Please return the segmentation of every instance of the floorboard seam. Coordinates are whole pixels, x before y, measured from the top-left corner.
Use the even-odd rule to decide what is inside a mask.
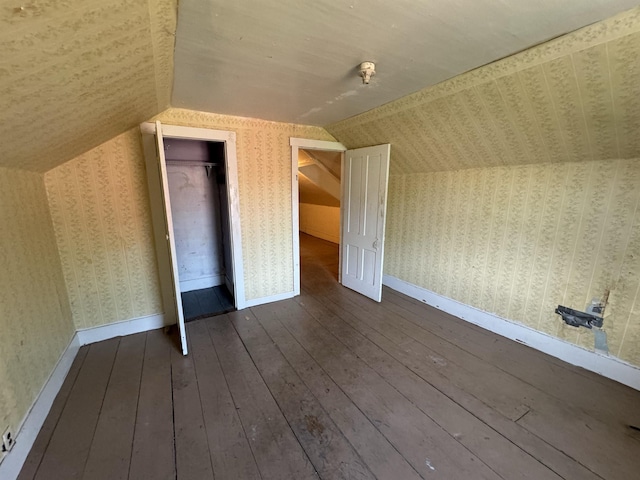
[[[503,434],[498,430],[484,421],[473,412],[469,410],[463,405],[457,402],[456,400],[423,377],[412,369],[405,366],[410,371],[441,394],[448,398],[462,409],[467,412],[490,429],[513,445],[527,455],[542,465],[550,471],[563,478],[561,474],[557,472],[551,467],[537,458],[519,445]],[[355,332],[374,345],[399,363],[404,366],[403,362],[390,353],[384,348],[376,343],[376,342],[360,332],[347,322],[341,316],[331,312],[332,314]],[[535,436],[551,448],[565,455],[569,458],[574,459],[558,449],[541,438],[537,436]],[[325,297],[320,295],[308,294],[312,298],[316,299],[318,301],[317,297],[330,301],[331,301],[330,297]],[[370,327],[380,335],[385,338],[391,343],[396,344],[394,342],[382,333],[372,327]],[[467,392],[468,396],[469,395],[479,402],[486,405],[483,401],[471,393]],[[315,317],[304,305],[298,302],[310,316]],[[507,421],[512,421],[499,412],[495,412],[504,417]],[[429,415],[425,413],[433,421],[442,428],[438,422],[432,419]],[[413,404],[405,395],[398,391],[406,399]],[[378,373],[374,368],[370,366],[376,373]],[[461,444],[464,448],[468,450],[468,448]],[[415,407],[422,411],[419,407]],[[384,378],[382,379],[388,383]],[[393,385],[390,386],[395,389]],[[369,365],[366,361],[365,364]],[[492,469],[487,465],[488,468]],[[490,408],[492,407],[486,406]]]
[[[133,451],[135,442],[136,432],[137,419],[139,408],[141,386],[142,384],[142,379],[144,371],[144,366],[146,354],[146,349],[148,334],[144,332],[144,344],[142,354],[142,360],[140,370],[140,376],[138,384],[138,392],[136,404],[136,414],[134,420],[134,424],[133,433],[131,439],[131,451],[128,469],[127,470],[127,478],[130,478],[131,472],[131,468],[133,456],[134,451]]]
[[[394,443],[390,440],[386,436],[371,419],[360,407],[349,394],[342,389],[342,388],[325,369],[305,347],[305,346],[301,344],[297,338],[290,330],[285,323],[282,322],[278,314],[275,315],[277,319],[283,327],[292,337],[315,363],[334,383],[360,412],[388,443],[407,463],[416,473],[420,477],[424,478],[415,468],[415,467],[400,451]]]
[[[207,326],[207,334],[209,337],[211,342],[211,346],[215,354],[227,388],[235,409],[237,417],[252,455],[256,469],[261,479],[264,479],[260,469],[260,465],[257,460],[255,454],[254,449],[249,441],[250,437],[248,434],[241,416],[237,413],[240,408],[237,403],[229,385],[227,378],[227,374],[225,372],[210,331]],[[228,314],[224,314],[228,318]]]
[[[262,374],[248,348],[238,331],[233,321],[229,319],[230,323],[241,342],[251,361],[263,382],[277,406],[282,416],[305,455],[317,476],[321,479],[320,474],[300,440],[294,429],[293,429],[289,420],[285,414],[280,404],[273,394],[273,393],[268,383]],[[251,314],[255,316],[250,307]]]
[[[369,368],[383,381],[412,405],[420,412],[428,418],[444,432],[483,464],[500,478],[504,478],[476,454],[472,451],[464,444],[459,441],[454,435],[449,432],[435,419],[417,405],[394,385],[389,382],[375,367],[371,365],[364,359],[354,352],[351,352],[358,358]],[[341,322],[349,328],[355,333],[370,342],[383,352],[410,372],[416,374],[412,370],[408,369],[404,364],[387,352],[381,347],[367,337],[356,330],[338,315],[331,311],[332,316]],[[315,322],[332,336],[349,351],[352,351],[350,347],[344,343],[341,339],[321,323],[314,314],[305,308],[305,305],[299,304]],[[434,388],[429,382],[425,382]]]
[[[83,356],[74,378],[72,383],[69,388],[67,394],[55,423],[51,431],[51,434],[48,439],[45,447],[42,452],[36,468],[35,469],[33,478],[35,479],[38,475],[38,473],[46,452],[54,435],[56,429],[61,418],[70,396],[77,379],[86,359],[89,347],[88,346],[86,352]]]
[[[87,456],[85,458],[82,470],[82,476],[84,477],[85,472],[91,451],[91,450],[99,422],[100,416],[103,408],[109,385],[118,353],[121,345],[121,341],[119,340],[123,337],[118,337],[118,345],[114,354],[109,373],[100,405],[98,416],[97,416],[91,439],[88,446]]]
[[[192,347],[190,340],[189,343],[189,351],[192,352],[192,357],[191,359],[196,380],[196,387],[198,395],[200,410],[205,436],[205,440],[207,444],[207,450],[209,457],[209,461],[214,478],[215,478],[215,472],[211,450],[209,443],[209,435],[207,427],[207,423],[205,420],[205,413],[202,404],[199,379],[198,376],[198,372],[195,359],[195,351]]]
[[[264,332],[267,337],[272,341],[275,347],[282,357],[284,361],[288,365],[305,387],[311,396],[316,402],[318,406],[322,409],[331,421],[347,443],[352,449],[362,463],[375,478],[375,476],[356,448],[336,423],[330,413],[325,408],[320,400],[313,392],[309,385],[304,380],[293,365],[282,351],[277,343],[273,339],[260,322],[256,313],[251,308],[251,312],[256,322]],[[342,391],[339,386],[337,387]]]

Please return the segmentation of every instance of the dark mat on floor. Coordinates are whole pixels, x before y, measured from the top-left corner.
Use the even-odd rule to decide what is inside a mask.
[[[182,302],[185,321],[189,321],[222,314],[230,312],[235,310],[233,299],[226,286],[223,285],[214,287],[182,293]]]

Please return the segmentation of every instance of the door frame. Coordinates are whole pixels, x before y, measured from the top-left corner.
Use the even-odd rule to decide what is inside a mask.
[[[246,302],[245,293],[241,226],[237,164],[236,141],[236,132],[161,124],[163,138],[177,138],[189,140],[211,141],[224,143],[225,153],[225,165],[229,214],[232,260],[231,270],[233,274],[235,307],[239,310],[245,308]],[[160,185],[157,190],[150,188],[150,199],[155,235],[156,253],[158,258],[159,276],[165,314],[169,316],[169,323],[174,323],[178,320],[173,317],[178,299],[174,296],[171,278],[171,268],[169,246],[164,234],[159,234],[160,229],[166,229],[167,223],[166,213],[163,206],[163,198],[159,196],[160,192]],[[151,154],[156,158],[155,146],[152,154],[149,140],[144,137],[156,139],[156,123],[144,122],[140,126],[146,158]]]
[[[291,137],[290,140],[292,164],[292,180],[291,184],[292,210],[292,231],[293,255],[294,295],[300,295],[300,251],[299,228],[299,196],[298,173],[298,157],[300,149],[309,150],[338,151],[342,153],[341,158],[341,169],[344,168],[344,153],[347,149],[342,143],[329,141],[315,140]],[[339,273],[339,283],[341,280],[342,242],[342,220],[340,226]],[[344,193],[341,179],[340,210],[341,219],[344,205],[342,201]]]

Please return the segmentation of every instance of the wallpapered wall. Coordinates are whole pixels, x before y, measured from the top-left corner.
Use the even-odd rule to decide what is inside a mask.
[[[0,165],[44,172],[107,140],[168,107],[171,94],[177,6],[177,0],[87,0],[72,2],[53,0],[38,0],[12,3],[4,2],[0,15],[0,51],[2,55],[2,74],[0,80],[0,131],[12,133],[3,137],[3,154]]]
[[[139,130],[135,128],[46,173],[45,181],[55,233],[75,326],[79,329],[160,313],[162,309],[150,214],[146,174]]]
[[[436,85],[325,128],[350,149],[387,142],[393,144],[390,173],[429,172],[506,165],[629,158],[640,157],[640,38],[640,7]]]
[[[45,179],[56,237],[76,328],[86,328],[162,312],[144,163],[139,131],[135,128],[48,172]],[[292,267],[291,196],[291,155],[289,140],[290,136],[326,140],[334,140],[324,129],[176,109],[171,109],[157,117],[164,123],[235,131],[237,135],[237,152],[246,299],[253,299],[290,291],[293,287]]]
[[[461,302],[518,322],[591,349],[594,345],[593,332],[566,326],[553,309],[560,304],[583,310],[592,298],[601,298],[610,290],[604,328],[607,333],[610,353],[636,365],[640,364],[640,159],[501,167],[408,175],[391,175],[390,180],[384,272]]]
[[[291,184],[291,149],[289,143],[290,137],[335,141],[323,128],[236,117],[172,108],[159,115],[158,119],[164,123],[186,126],[231,130],[237,133],[237,149],[243,256],[245,281],[245,296],[249,300],[292,291],[293,283]]]
[[[17,429],[74,333],[61,268],[50,218],[42,174],[0,168],[0,302],[0,425],[4,428],[7,424]]]
[[[300,231],[319,238],[335,243],[340,243],[340,207],[303,203],[299,203],[299,227]]]

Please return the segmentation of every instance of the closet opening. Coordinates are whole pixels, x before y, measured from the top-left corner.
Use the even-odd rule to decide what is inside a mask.
[[[235,310],[234,285],[232,262],[232,244],[224,142],[164,137],[164,146],[167,177],[175,243],[179,287],[185,322],[229,312]]]

